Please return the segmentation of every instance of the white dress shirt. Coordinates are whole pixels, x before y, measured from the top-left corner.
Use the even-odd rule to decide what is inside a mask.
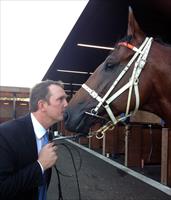
[[[31,118],[35,134],[36,138],[37,147],[38,155],[42,147],[42,138],[45,134],[47,131],[37,120],[31,112]],[[38,162],[42,170],[42,173],[44,173],[44,171],[43,167],[39,161]]]

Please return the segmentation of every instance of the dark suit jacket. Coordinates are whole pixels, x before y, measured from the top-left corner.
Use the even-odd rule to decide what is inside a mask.
[[[7,199],[14,200],[38,200],[38,186],[41,185],[43,180],[42,173],[40,166],[37,161],[38,157],[37,147],[35,135],[32,124],[30,114],[15,120],[10,121],[0,124],[0,200],[9,200]],[[51,170],[49,170],[48,182],[49,184],[50,178]]]

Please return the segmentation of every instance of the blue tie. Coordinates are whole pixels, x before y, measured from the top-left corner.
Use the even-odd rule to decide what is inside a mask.
[[[43,174],[43,185],[39,187],[39,200],[46,200],[47,185],[46,183],[45,174]],[[42,138],[41,140],[42,146],[42,147],[48,143],[48,133],[46,132]]]

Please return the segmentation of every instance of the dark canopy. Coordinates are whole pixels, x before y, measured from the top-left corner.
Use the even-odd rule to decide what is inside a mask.
[[[154,37],[160,37],[165,43],[171,43],[171,33],[170,29],[171,19],[171,1],[165,0],[129,0],[131,1],[123,0],[105,0],[101,1],[97,0],[90,0],[64,43],[62,47],[49,68],[43,79],[62,80],[65,84],[65,88],[68,94],[72,94],[79,89],[81,84],[87,80],[91,72],[106,58],[110,51],[100,49],[81,47],[76,45],[79,43],[112,47],[114,46],[115,42],[126,34],[127,26],[128,7],[131,5],[135,16],[142,30],[147,34]],[[85,73],[66,72],[65,70],[72,71],[80,71]]]

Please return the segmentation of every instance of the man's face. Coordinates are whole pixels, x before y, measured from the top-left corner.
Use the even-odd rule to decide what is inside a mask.
[[[53,122],[58,122],[63,120],[64,112],[68,104],[66,100],[67,96],[64,90],[59,86],[55,85],[51,85],[50,84],[49,89],[51,95],[49,99],[49,103],[46,104],[46,113],[48,118]]]

